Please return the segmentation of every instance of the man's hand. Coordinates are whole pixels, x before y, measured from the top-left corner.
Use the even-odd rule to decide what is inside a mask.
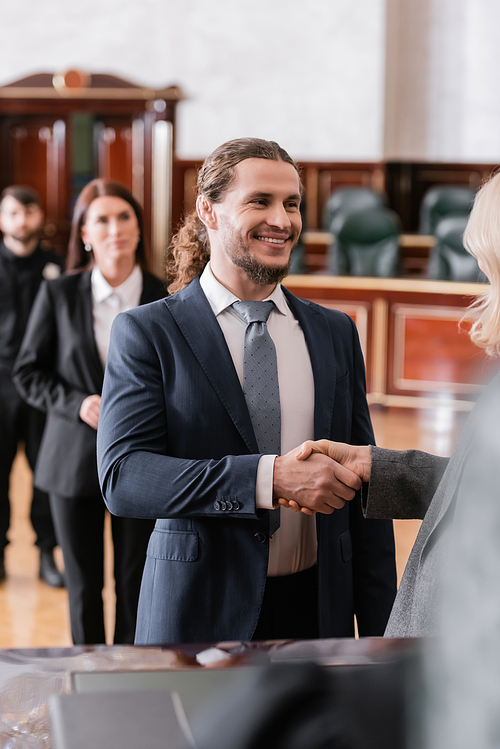
[[[341,509],[347,501],[352,500],[355,495],[355,491],[361,487],[361,480],[353,472],[316,450],[310,450],[307,458],[297,459],[298,455],[303,453],[304,444],[282,456],[276,458],[274,466],[273,489],[273,495],[282,506],[289,507],[297,511],[301,510],[306,514],[314,514],[318,512],[330,514],[336,509]]]
[[[301,461],[308,460],[315,453],[319,453],[327,456],[335,462],[340,464],[359,477],[363,481],[369,481],[371,469],[371,455],[369,446],[352,446],[345,443],[334,442],[325,439],[317,441],[307,441],[294,451],[296,459]],[[299,504],[296,500],[283,497],[279,499],[279,504],[296,512],[301,511],[306,514],[313,514],[303,503]]]
[[[100,408],[101,396],[97,394],[93,394],[84,399],[81,405],[79,413],[80,419],[96,430],[97,431]]]

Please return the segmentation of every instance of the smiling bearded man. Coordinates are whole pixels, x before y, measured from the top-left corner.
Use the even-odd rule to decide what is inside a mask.
[[[223,144],[210,155],[199,172],[196,211],[188,216],[172,243],[167,263],[171,297],[115,318],[103,389],[98,437],[98,459],[102,492],[112,514],[158,519],[149,546],[140,596],[136,644],[354,636],[354,615],[361,635],[382,635],[397,588],[392,523],[363,519],[357,476],[325,456],[317,454],[302,462],[295,459],[300,443],[311,437],[362,444],[374,441],[365,394],[364,364],[354,321],[345,314],[298,299],[280,285],[301,230],[300,204],[302,189],[297,165],[277,143],[248,137]],[[293,499],[316,516],[278,508],[278,498]]]
[[[221,215],[219,222],[222,243],[224,250],[233,263],[242,270],[255,284],[264,286],[277,284],[288,275],[291,262],[291,252],[287,262],[274,265],[267,265],[260,261],[253,253],[249,244],[244,242],[239,236],[229,218]],[[275,243],[281,247],[289,237],[284,238],[269,237],[270,242]],[[255,237],[263,241],[264,237],[255,233]],[[294,241],[295,246],[300,234],[298,234]],[[262,232],[267,231],[263,227]]]

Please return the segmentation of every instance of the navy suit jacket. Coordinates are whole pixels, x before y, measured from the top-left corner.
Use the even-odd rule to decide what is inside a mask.
[[[103,496],[112,514],[158,519],[150,541],[140,597],[136,641],[141,644],[250,639],[257,623],[266,580],[268,557],[268,511],[256,509],[255,490],[259,454],[242,388],[220,327],[197,279],[172,297],[119,315],[114,322],[105,376],[98,433],[98,465]],[[363,519],[359,497],[331,515],[317,515],[320,637],[353,636],[355,613],[361,635],[382,635],[395,597],[396,581],[392,522]],[[315,386],[315,437],[362,444],[374,443],[365,393],[364,365],[354,322],[347,315],[298,299],[285,290],[288,302],[303,331],[310,354]]]

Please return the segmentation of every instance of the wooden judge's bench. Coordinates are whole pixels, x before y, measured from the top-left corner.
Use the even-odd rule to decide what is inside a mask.
[[[484,285],[407,278],[395,279],[363,278],[320,275],[290,275],[284,283],[294,294],[322,305],[346,312],[356,321],[366,364],[368,401],[373,405],[423,408],[431,406],[445,406],[458,410],[470,410],[481,388],[492,376],[498,366],[470,341],[467,323],[460,325],[465,309],[477,295],[485,290]]]

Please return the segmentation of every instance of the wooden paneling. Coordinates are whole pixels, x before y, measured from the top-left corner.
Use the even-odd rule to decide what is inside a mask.
[[[66,174],[67,154],[66,121],[56,116],[10,117],[0,118],[0,137],[4,159],[0,167],[0,190],[11,184],[22,184],[32,186],[40,195],[42,206],[45,212],[45,237],[52,245],[62,247],[67,244],[69,223],[67,217],[68,183]]]
[[[301,170],[301,177],[305,190],[305,197],[304,226],[311,230],[322,229],[322,216],[325,204],[331,192],[338,187],[347,186],[364,186],[383,191],[385,182],[385,172],[383,164],[376,162],[304,162],[298,163]],[[174,181],[173,226],[178,226],[183,216],[194,208],[196,191],[196,174],[203,161],[197,160],[185,160],[177,159],[174,163]]]
[[[299,162],[305,189],[305,224],[309,230],[323,229],[322,219],[325,206],[330,194],[340,187],[369,187],[383,192],[385,188],[385,170],[383,164],[372,162]]]
[[[202,160],[188,160],[174,159],[173,166],[173,190],[172,213],[172,228],[175,233],[185,216],[194,209],[196,198],[196,187],[197,173],[203,162]]]
[[[26,122],[22,124],[13,124],[7,129],[10,137],[11,159],[11,167],[14,180],[17,184],[30,184],[38,191],[45,207],[47,202],[47,181],[46,177],[48,166],[48,142],[51,136],[51,127],[53,123],[52,118],[42,125]]]
[[[425,193],[429,188],[439,185],[451,185],[468,187],[475,189],[499,166],[495,164],[403,162],[393,162],[385,163],[385,184],[390,206],[400,216],[405,232],[418,232],[420,206]]]
[[[477,382],[482,381],[482,371],[485,360],[479,349],[472,343],[467,333],[468,325],[460,331],[459,324],[464,312],[463,308],[416,305],[394,304],[390,312],[394,319],[394,371],[391,383],[397,391],[438,391],[464,394],[477,391]]]
[[[418,232],[420,206],[426,190],[437,185],[457,185],[477,188],[498,166],[494,164],[426,163],[408,162],[314,162],[304,161],[299,163],[305,194],[304,227],[309,231],[321,230],[324,207],[330,193],[340,187],[370,187],[387,194],[389,207],[399,215],[405,232]],[[174,226],[178,225],[185,212],[195,206],[192,188],[197,170],[201,164],[201,160],[177,160],[174,167]],[[417,273],[425,265],[426,257],[416,263]],[[420,255],[426,249],[420,246]]]
[[[103,178],[116,180],[127,186],[129,190],[133,190],[133,165],[132,134],[132,123],[129,118],[119,120],[114,118],[100,118],[95,124],[96,153],[98,166],[98,175]]]
[[[366,363],[367,358],[371,352],[370,347],[371,342],[369,341],[368,334],[369,327],[371,320],[372,305],[368,302],[363,302],[322,299],[314,300],[325,307],[342,311],[349,315],[354,321],[357,327],[364,358]]]

